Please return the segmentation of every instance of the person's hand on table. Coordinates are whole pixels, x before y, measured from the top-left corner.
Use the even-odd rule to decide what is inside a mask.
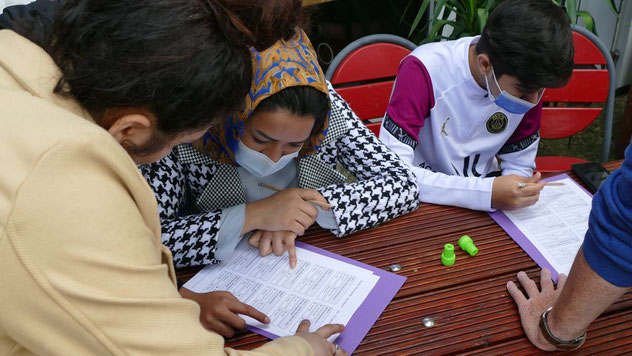
[[[253,230],[278,231],[290,231],[300,236],[314,223],[318,214],[317,209],[307,200],[312,200],[327,203],[326,199],[317,191],[313,189],[291,188],[278,192],[267,198],[251,202],[246,205],[246,213],[242,235]]]
[[[182,297],[197,302],[200,306],[200,323],[207,329],[218,333],[225,337],[232,337],[236,330],[244,330],[246,323],[238,314],[247,315],[267,325],[271,321],[267,316],[251,306],[241,302],[231,293],[226,291],[218,291],[206,293],[196,293],[183,287],[179,291]]]
[[[521,292],[514,282],[510,281],[507,284],[507,290],[517,305],[518,307],[522,326],[526,335],[532,344],[541,349],[547,351],[553,351],[557,349],[544,338],[540,330],[539,325],[540,319],[544,311],[555,304],[563,288],[567,278],[565,274],[559,274],[558,279],[557,288],[554,287],[551,278],[551,274],[549,270],[545,268],[541,270],[540,280],[541,290],[540,292],[535,282],[529,278],[525,272],[519,272],[517,276],[518,280],[526,292],[527,297]]]
[[[540,192],[547,182],[540,181],[541,176],[540,172],[536,172],[532,177],[523,177],[516,175],[512,175],[502,176],[494,178],[492,189],[492,196],[491,207],[495,209],[504,210],[513,210],[518,209],[532,205],[538,201]],[[535,183],[535,184],[520,188],[517,183]]]
[[[297,236],[294,232],[288,231],[267,231],[257,230],[249,237],[248,242],[251,246],[258,247],[260,256],[266,256],[273,252],[277,256],[281,256],[287,249],[289,256],[290,269],[296,268],[297,260],[295,242]]]
[[[341,332],[345,329],[344,325],[338,324],[328,324],[321,327],[314,332],[309,332],[310,320],[302,320],[297,329],[296,335],[306,340],[312,347],[315,356],[348,356],[348,353],[338,346],[327,341],[330,336]]]

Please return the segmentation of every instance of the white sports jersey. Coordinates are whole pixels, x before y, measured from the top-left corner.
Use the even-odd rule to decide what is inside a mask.
[[[469,68],[468,53],[470,46],[477,42],[478,37],[470,37],[452,41],[427,44],[416,49],[402,62],[379,137],[406,162],[412,166],[417,176],[421,201],[491,211],[491,191],[494,178],[489,176],[515,174],[523,176],[531,176],[535,167],[535,157],[539,140],[538,134],[541,112],[541,104],[524,115],[510,113],[499,107],[489,98],[487,90],[479,86],[474,79]]]

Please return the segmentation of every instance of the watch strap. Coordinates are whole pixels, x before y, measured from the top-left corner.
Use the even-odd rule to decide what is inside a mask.
[[[586,336],[585,332],[580,336],[572,340],[568,341],[561,340],[551,333],[550,329],[549,329],[547,317],[549,312],[551,311],[553,307],[549,307],[541,316],[539,326],[543,336],[545,339],[559,350],[569,351],[574,350],[578,348],[582,345],[584,341]]]

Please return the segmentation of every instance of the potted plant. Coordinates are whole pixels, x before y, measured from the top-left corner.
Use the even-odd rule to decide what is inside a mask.
[[[490,12],[497,4],[505,0],[420,0],[411,0],[408,4],[406,11],[415,4],[419,4],[417,13],[410,30],[409,35],[415,43],[421,44],[443,40],[453,40],[461,37],[477,35],[481,33]],[[596,31],[593,17],[589,12],[577,10],[577,0],[551,0],[557,5],[564,8],[572,24],[576,25],[579,18],[583,20],[586,28],[592,32]],[[619,14],[614,0],[604,0],[615,14]],[[429,20],[427,24],[420,26],[423,15],[430,9]]]

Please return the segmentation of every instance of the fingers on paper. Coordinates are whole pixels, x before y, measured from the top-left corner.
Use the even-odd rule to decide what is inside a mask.
[[[241,302],[233,295],[227,292],[217,292],[222,293],[222,297],[219,299],[217,311],[214,317],[209,318],[209,323],[216,325],[219,330],[218,331],[223,335],[227,332],[226,329],[230,329],[231,337],[234,329],[244,329],[246,325],[245,321],[237,315],[238,313],[245,314],[245,312],[247,305]]]
[[[248,241],[250,245],[257,247],[261,256],[266,256],[273,253],[277,256],[283,255],[286,250],[288,251],[290,266],[291,270],[295,268],[297,264],[297,256],[295,242],[297,235],[291,231],[258,231],[250,237]]]
[[[255,308],[245,303],[239,302],[239,305],[232,310],[237,313],[249,316],[264,324],[268,324],[270,321],[269,317]],[[241,329],[245,328],[245,321],[242,327],[238,328]],[[239,319],[243,321],[240,317]]]
[[[300,322],[298,327],[297,329],[297,333],[302,332],[309,332],[309,327],[311,323],[309,320],[305,319]]]
[[[268,231],[263,231],[262,234],[259,244],[259,252],[260,256],[265,256],[269,255],[272,251],[272,233]]]
[[[317,330],[316,329],[315,333],[322,337],[326,339],[335,334],[341,333],[345,328],[345,326],[341,324],[328,324],[321,327]]]
[[[282,231],[277,232],[273,233],[272,246],[273,253],[277,256],[279,256],[283,254],[285,250],[284,239],[283,237],[285,236],[286,232]]]
[[[297,259],[296,248],[295,243],[296,235],[292,233],[288,233],[286,236],[285,241],[285,245],[287,249],[289,257],[290,268],[293,269],[296,267],[297,263]]]
[[[248,244],[254,247],[259,247],[260,241],[262,237],[262,231],[256,230],[258,231],[253,232],[253,233],[248,239]]]

